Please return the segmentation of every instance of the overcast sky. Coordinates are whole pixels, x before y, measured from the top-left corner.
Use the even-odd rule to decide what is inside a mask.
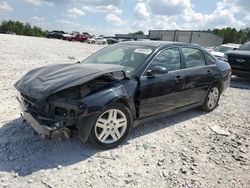
[[[228,27],[236,27],[237,29],[250,27],[250,0],[53,0],[0,0],[0,20],[6,20],[10,19],[25,22],[42,27],[44,29],[52,30],[79,31],[81,32],[86,31],[95,34],[105,34],[126,33],[141,30],[147,33],[149,29],[190,29],[198,30]]]

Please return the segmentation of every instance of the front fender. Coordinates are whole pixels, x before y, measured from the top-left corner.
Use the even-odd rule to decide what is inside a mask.
[[[83,98],[80,102],[85,104],[86,110],[87,111],[83,114],[85,115],[80,116],[76,126],[77,126],[82,141],[84,142],[87,140],[91,130],[96,120],[102,111],[105,107],[114,103],[119,102],[127,106],[130,110],[134,120],[136,116],[136,109],[133,100],[137,85],[135,81],[129,80],[130,81],[120,82],[115,82],[108,87],[105,88],[98,92],[92,94]]]
[[[130,80],[126,82],[115,82],[108,87],[105,88],[100,91],[83,98],[80,103],[84,103],[86,106],[86,114],[89,115],[100,112],[106,106],[110,104],[114,103],[118,101],[125,104],[131,111],[132,114],[136,113],[135,110],[135,106],[133,100],[136,87],[136,84],[131,80]]]

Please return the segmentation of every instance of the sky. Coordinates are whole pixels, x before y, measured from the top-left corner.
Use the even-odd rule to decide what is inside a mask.
[[[188,30],[202,30],[227,27],[234,27],[238,29],[250,27],[250,0],[0,0],[0,21],[9,19],[29,23],[40,27],[45,30],[63,30],[69,32],[73,31],[86,32],[93,34],[102,34],[111,35],[121,33],[127,33],[141,30],[147,34],[149,30],[155,29]]]

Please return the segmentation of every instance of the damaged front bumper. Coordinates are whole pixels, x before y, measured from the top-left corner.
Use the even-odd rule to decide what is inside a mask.
[[[71,130],[66,127],[65,126],[66,123],[63,121],[55,121],[55,120],[40,116],[40,115],[35,114],[27,108],[26,103],[25,105],[25,100],[22,96],[18,96],[17,99],[21,105],[22,111],[21,115],[23,118],[35,131],[37,133],[43,138],[48,139],[52,139],[53,136],[57,134],[62,133],[68,138],[71,137]]]
[[[28,112],[23,111],[22,116],[27,123],[43,138],[47,139],[51,139],[53,135],[58,129],[55,127],[49,127],[45,125],[44,125],[39,122]]]

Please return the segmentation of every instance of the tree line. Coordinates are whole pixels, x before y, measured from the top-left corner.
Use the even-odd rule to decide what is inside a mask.
[[[21,23],[23,22],[8,20],[10,21],[2,21],[2,23],[0,25],[0,33],[5,33],[3,34],[10,33],[14,33],[18,35],[32,36],[39,37],[45,37],[46,35],[46,31],[44,31],[40,28],[36,26],[33,26],[33,27],[28,23]]]
[[[40,27],[34,26],[33,27],[28,23],[21,23],[23,22],[8,20],[10,21],[3,21],[0,25],[0,33],[6,33],[13,32],[18,35],[33,36],[40,37],[44,37],[47,35],[48,31],[43,31]],[[208,30],[208,31],[212,32],[220,36],[224,39],[223,43],[238,43],[242,44],[246,42],[246,41],[250,41],[250,28],[248,28],[237,30],[234,28],[227,27],[227,28]],[[139,32],[131,33],[132,34],[144,34],[143,31],[137,31]]]
[[[226,27],[228,28],[217,29],[213,29],[212,32],[213,32],[218,35],[224,38],[223,43],[235,43],[242,44],[248,41],[250,41],[250,28],[248,28],[237,30],[234,28]],[[208,30],[210,31],[212,30]]]

